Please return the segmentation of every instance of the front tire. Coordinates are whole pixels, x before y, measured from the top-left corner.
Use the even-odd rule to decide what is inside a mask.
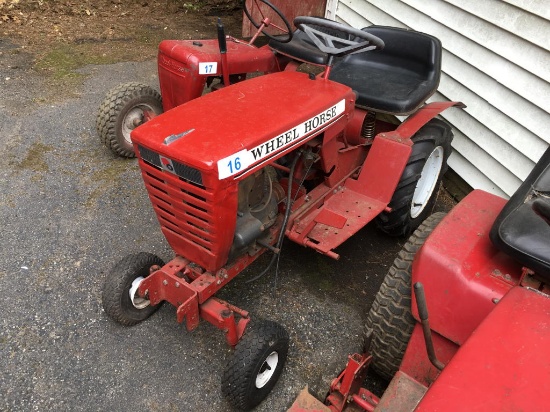
[[[411,312],[411,288],[412,266],[415,255],[435,228],[444,217],[445,213],[439,212],[432,215],[422,223],[405,244],[390,268],[377,294],[367,317],[366,326],[366,336],[370,336],[370,348],[366,348],[373,357],[372,366],[377,373],[389,381],[397,371],[403,358],[414,327],[415,321]]]
[[[102,143],[118,156],[133,158],[135,155],[130,135],[131,131],[140,125],[163,112],[162,102],[160,94],[148,85],[134,82],[120,85],[113,89],[109,92],[100,106],[96,122],[96,126],[98,134]]]
[[[152,306],[148,300],[137,295],[137,290],[140,281],[148,276],[154,271],[165,265],[164,263],[158,256],[148,253],[140,253],[128,255],[116,264],[107,276],[103,287],[102,298],[102,304],[105,311],[108,316],[120,324],[127,326],[132,326],[150,317],[161,305]]]
[[[238,344],[222,376],[222,392],[232,406],[238,410],[248,411],[261,403],[274,387],[282,372],[287,357],[289,344],[289,336],[285,329],[276,322],[268,321],[262,321],[248,326],[247,330]]]
[[[387,234],[394,236],[408,236],[429,216],[432,211],[436,201],[442,177],[448,168],[447,160],[451,152],[451,144],[453,137],[450,126],[439,119],[432,119],[412,137],[413,144],[411,154],[389,205],[391,212],[382,212],[375,220],[378,227]]]

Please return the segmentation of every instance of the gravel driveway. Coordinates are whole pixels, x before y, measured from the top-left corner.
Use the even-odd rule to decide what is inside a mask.
[[[97,140],[95,129],[96,109],[108,89],[124,81],[139,81],[157,86],[155,62],[87,66],[79,71],[87,76],[77,98],[65,97],[65,90],[55,90],[55,99],[43,99],[45,80],[28,69],[31,57],[24,53],[10,54],[16,45],[0,41],[0,86],[3,97],[0,103],[0,212],[2,235],[0,254],[0,293],[4,298],[0,320],[1,393],[0,411],[131,411],[227,411],[230,407],[220,395],[220,376],[230,353],[222,333],[205,322],[190,334],[176,321],[174,308],[166,305],[150,319],[130,329],[111,322],[103,313],[100,295],[105,272],[128,252],[149,251],[169,260],[173,255],[161,233],[140,178],[136,161],[116,158]],[[369,226],[337,250],[343,257],[337,262],[289,242],[285,243],[275,290],[273,273],[250,285],[244,282],[263,269],[268,260],[266,255],[221,291],[221,297],[251,312],[252,316],[277,320],[290,332],[291,344],[287,366],[274,391],[257,411],[284,411],[306,384],[320,392],[327,391],[330,380],[344,367],[347,354],[360,348],[363,322],[374,295],[402,240],[387,238]]]

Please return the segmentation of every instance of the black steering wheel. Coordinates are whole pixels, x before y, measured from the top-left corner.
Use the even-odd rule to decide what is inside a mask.
[[[320,50],[330,56],[339,57],[350,54],[374,50],[380,50],[384,48],[384,41],[378,37],[364,31],[330,20],[314,17],[304,16],[300,16],[295,18],[294,22],[295,26],[304,32]],[[315,26],[327,29],[336,34],[340,33],[344,34],[343,38],[316,29],[310,26]]]
[[[246,6],[246,0],[243,0],[243,9],[245,14],[252,24],[259,30],[262,25],[266,28],[270,26],[274,27],[284,34],[280,36],[275,36],[268,33],[263,27],[261,31],[264,35],[270,39],[283,43],[290,42],[293,36],[293,31],[291,26],[287,19],[281,11],[267,0],[251,0],[252,4],[255,5],[262,18],[262,19],[259,23],[253,18],[251,13]],[[263,3],[269,7],[274,12],[278,15],[286,27],[281,27],[271,22],[263,13],[259,3]]]

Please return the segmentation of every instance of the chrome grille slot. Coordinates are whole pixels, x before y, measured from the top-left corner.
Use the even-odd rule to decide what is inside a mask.
[[[157,167],[162,169],[162,165],[160,161],[160,156],[156,153],[140,145],[139,144],[138,148],[140,156],[143,160]]]

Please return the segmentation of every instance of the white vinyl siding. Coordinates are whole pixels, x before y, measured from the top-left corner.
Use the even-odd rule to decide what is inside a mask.
[[[431,34],[439,38],[443,44],[442,76],[438,91],[429,101],[452,100],[462,101],[468,106],[465,110],[449,109],[441,116],[453,126],[455,138],[449,165],[471,186],[509,197],[525,178],[550,142],[550,1],[544,0],[328,0],[326,16],[358,28],[373,24],[407,28]]]

